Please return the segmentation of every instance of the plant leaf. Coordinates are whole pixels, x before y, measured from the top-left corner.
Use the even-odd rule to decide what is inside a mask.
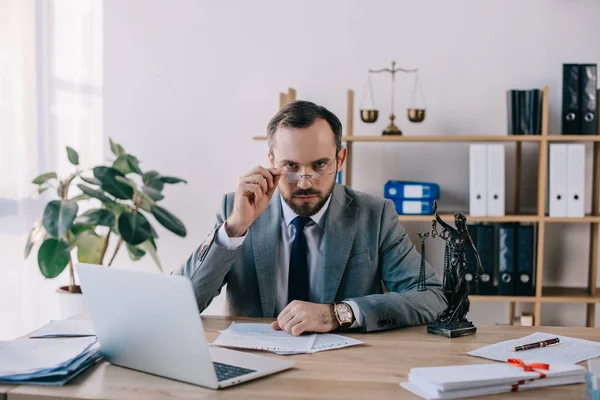
[[[76,242],[78,258],[79,262],[94,264],[100,264],[105,239],[92,231],[84,231],[79,236]]]
[[[122,146],[114,142],[113,141],[110,137],[109,139],[110,145],[111,150],[114,155],[118,157],[126,153]]]
[[[150,240],[154,243],[154,238],[158,238],[158,234],[157,233],[151,224],[150,223],[151,232],[151,236]],[[153,246],[156,248],[156,245]]]
[[[162,191],[164,187],[164,183],[158,178],[160,178],[160,174],[156,171],[152,170],[147,172],[143,174],[143,179],[144,185],[148,186],[146,187],[151,187],[160,192]]]
[[[79,165],[79,156],[77,152],[73,149],[71,147],[67,146],[66,149],[68,158],[71,163],[72,164],[76,166]]]
[[[117,181],[114,177],[119,176],[124,176],[123,174],[114,168],[100,166],[93,169],[94,176],[101,181],[102,185],[101,184],[102,189],[115,197],[119,199],[132,199],[134,190],[130,186]]]
[[[92,209],[87,211],[83,214],[77,217],[75,221],[76,223],[84,225],[103,226],[111,227],[115,225],[116,220],[115,215],[112,211],[105,209]]]
[[[127,244],[127,248],[130,258],[134,261],[136,261],[140,259],[146,254],[145,251],[139,248],[128,243]]]
[[[50,188],[48,187],[39,187],[38,190],[38,194],[41,194]]]
[[[104,203],[116,203],[112,199],[107,196],[102,192],[98,190],[94,189],[82,184],[77,184],[78,188],[85,194],[101,201]]]
[[[70,200],[75,201],[81,201],[88,200],[92,197],[86,194],[80,194],[70,199]]]
[[[135,157],[128,154],[124,154],[119,156],[113,163],[113,167],[125,175],[133,172],[138,174],[143,175],[139,167],[139,160]]]
[[[164,197],[159,191],[152,187],[144,187],[143,190],[144,193],[153,200],[155,201],[159,201],[165,198]]]
[[[95,227],[91,225],[78,224],[76,220],[73,225],[72,225],[70,229],[71,235],[73,237],[77,236],[83,232],[89,230],[90,230],[94,231]]]
[[[47,203],[43,216],[42,223],[47,232],[54,237],[60,237],[68,231],[76,216],[78,211],[78,207],[77,203],[71,200],[55,200]]]
[[[118,176],[115,177],[116,181],[117,181],[125,185],[127,185],[133,188],[133,189],[137,188],[137,187],[136,183],[132,180],[126,177]]]
[[[30,233],[27,241],[24,253],[24,258],[27,259],[34,245],[43,239],[46,233],[46,232],[42,224],[42,218],[38,218],[40,219],[36,220]]]
[[[182,182],[187,184],[187,181],[183,179],[175,177],[166,176],[162,176],[159,178],[161,182],[169,184],[174,184]]]
[[[155,204],[154,200],[153,200],[146,194],[142,192],[137,192],[139,197],[141,197],[140,208],[145,211],[151,213],[152,206]]]
[[[118,228],[121,236],[128,244],[137,245],[147,240],[151,235],[151,228],[149,222],[140,212],[134,213],[128,211],[120,214],[118,221]]]
[[[50,172],[52,173],[47,173],[40,175],[33,180],[32,183],[40,185],[51,179],[57,179],[57,174],[54,172]]]
[[[94,177],[87,177],[81,176],[81,179],[85,182],[89,184],[96,185],[100,186],[102,183],[101,181]]]
[[[151,240],[148,240],[137,246],[138,249],[142,249],[143,250],[148,254],[149,254],[156,264],[161,272],[163,271],[162,265],[156,251],[156,249],[153,244]]]
[[[41,272],[46,278],[51,279],[57,277],[64,270],[70,260],[69,247],[65,241],[54,238],[49,238],[44,241],[41,246],[38,253],[38,265]]]
[[[182,222],[170,212],[160,206],[154,205],[151,212],[157,220],[162,225],[167,229],[181,237],[185,237],[187,233],[186,229]]]

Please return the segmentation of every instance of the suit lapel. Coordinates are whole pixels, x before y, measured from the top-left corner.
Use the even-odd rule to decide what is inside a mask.
[[[357,227],[355,222],[358,211],[355,207],[350,207],[352,200],[344,191],[344,187],[340,185],[336,185],[334,189],[332,198],[327,213],[325,224],[324,240],[325,250],[325,261],[321,276],[322,288],[320,303],[333,303],[335,299],[352,247],[356,233]]]
[[[266,210],[255,222],[250,229],[252,233],[254,258],[261,301],[262,309],[264,317],[274,317],[276,286],[276,273],[278,254],[281,241],[281,205],[279,192],[277,189],[273,195]]]

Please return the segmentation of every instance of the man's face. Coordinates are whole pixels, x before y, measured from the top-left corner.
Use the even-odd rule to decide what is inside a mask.
[[[283,175],[279,182],[278,188],[284,200],[298,216],[311,216],[318,212],[323,206],[333,190],[336,180],[336,173],[342,167],[346,154],[346,149],[341,150],[336,154],[336,146],[333,132],[327,122],[322,119],[318,119],[308,128],[294,128],[280,127],[275,134],[272,151],[269,155],[270,162],[272,167],[282,168]]]

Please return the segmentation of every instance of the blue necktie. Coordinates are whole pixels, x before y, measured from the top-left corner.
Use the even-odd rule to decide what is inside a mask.
[[[288,304],[294,300],[309,301],[309,282],[307,260],[307,244],[304,232],[304,227],[312,220],[308,217],[296,217],[292,222],[296,229],[296,234],[292,246],[290,257],[288,280]]]

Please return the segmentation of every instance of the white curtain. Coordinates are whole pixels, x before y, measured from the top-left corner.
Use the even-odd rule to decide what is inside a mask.
[[[37,247],[33,251],[28,260],[24,261],[24,247],[33,222],[40,217],[47,202],[57,196],[51,189],[39,196],[31,182],[38,174],[55,171],[60,177],[71,173],[72,169],[67,159],[65,147],[69,146],[78,151],[82,168],[102,164],[106,137],[102,128],[102,0],[1,0],[0,5],[0,321],[0,340],[17,337],[48,321],[56,315],[56,299],[53,291],[68,280],[64,273],[54,280],[45,280],[37,268]]]

